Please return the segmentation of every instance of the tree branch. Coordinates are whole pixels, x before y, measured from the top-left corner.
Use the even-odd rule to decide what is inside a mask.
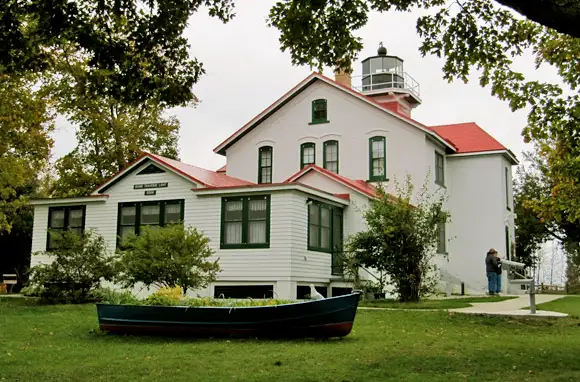
[[[561,33],[567,34],[573,37],[580,38],[580,23],[577,21],[580,20],[580,2],[577,0],[494,0],[497,2],[512,9],[531,20],[553,29]]]
[[[565,240],[564,237],[561,236],[552,230],[546,227],[543,228],[549,233],[547,234],[549,234],[554,238],[560,241],[564,241]]]

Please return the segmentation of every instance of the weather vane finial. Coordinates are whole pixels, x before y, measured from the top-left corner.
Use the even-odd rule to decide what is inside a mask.
[[[383,42],[381,40],[379,43],[379,47],[377,51],[377,54],[380,56],[385,56],[387,54],[387,50],[386,47],[383,46]]]

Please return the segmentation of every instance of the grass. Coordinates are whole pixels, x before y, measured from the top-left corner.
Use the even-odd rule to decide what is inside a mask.
[[[397,309],[440,309],[444,310],[449,309],[463,308],[470,307],[472,303],[498,302],[514,298],[513,296],[491,296],[489,297],[471,297],[447,299],[438,299],[426,300],[416,303],[402,303],[393,299],[364,301],[360,302],[360,306],[367,307],[375,307]]]
[[[580,296],[567,296],[562,298],[549,302],[537,305],[536,308],[539,310],[555,311],[556,312],[566,313],[576,318],[580,318]]]
[[[447,381],[451,380],[504,381],[561,381],[580,380],[580,364],[577,360],[577,345],[580,341],[579,320],[571,318],[555,320],[490,318],[438,312],[386,311],[358,311],[353,332],[342,340],[315,341],[203,340],[104,335],[97,330],[96,309],[93,305],[36,306],[25,303],[22,299],[0,299],[0,380],[13,381],[74,381],[87,380],[126,381],[352,381]]]

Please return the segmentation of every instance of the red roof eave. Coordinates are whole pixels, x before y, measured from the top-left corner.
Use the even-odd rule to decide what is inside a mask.
[[[366,195],[372,198],[376,198],[376,192],[373,186],[366,183],[364,188],[360,186],[360,182],[342,176],[325,169],[313,164],[312,164],[305,167],[287,179],[284,183],[290,183],[294,182],[308,172],[312,170],[316,171],[335,180],[344,185],[348,187]]]
[[[229,190],[240,189],[242,190],[250,188],[257,188],[280,187],[286,186],[297,185],[303,187],[332,196],[345,200],[350,200],[349,194],[332,194],[326,191],[300,182],[285,182],[287,181],[279,183],[253,184],[249,185],[225,186],[216,187],[196,188],[192,188],[191,191],[196,192],[210,191],[219,190]]]

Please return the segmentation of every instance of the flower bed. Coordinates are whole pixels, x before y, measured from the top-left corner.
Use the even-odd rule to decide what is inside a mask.
[[[235,307],[258,306],[268,306],[286,304],[291,303],[296,301],[277,299],[238,299],[220,298],[198,297],[190,297],[184,296],[180,288],[161,288],[156,292],[144,299],[139,299],[134,296],[128,291],[116,291],[108,289],[101,290],[100,295],[101,303],[128,305],[168,306],[182,306],[199,307],[203,306],[214,307]]]

